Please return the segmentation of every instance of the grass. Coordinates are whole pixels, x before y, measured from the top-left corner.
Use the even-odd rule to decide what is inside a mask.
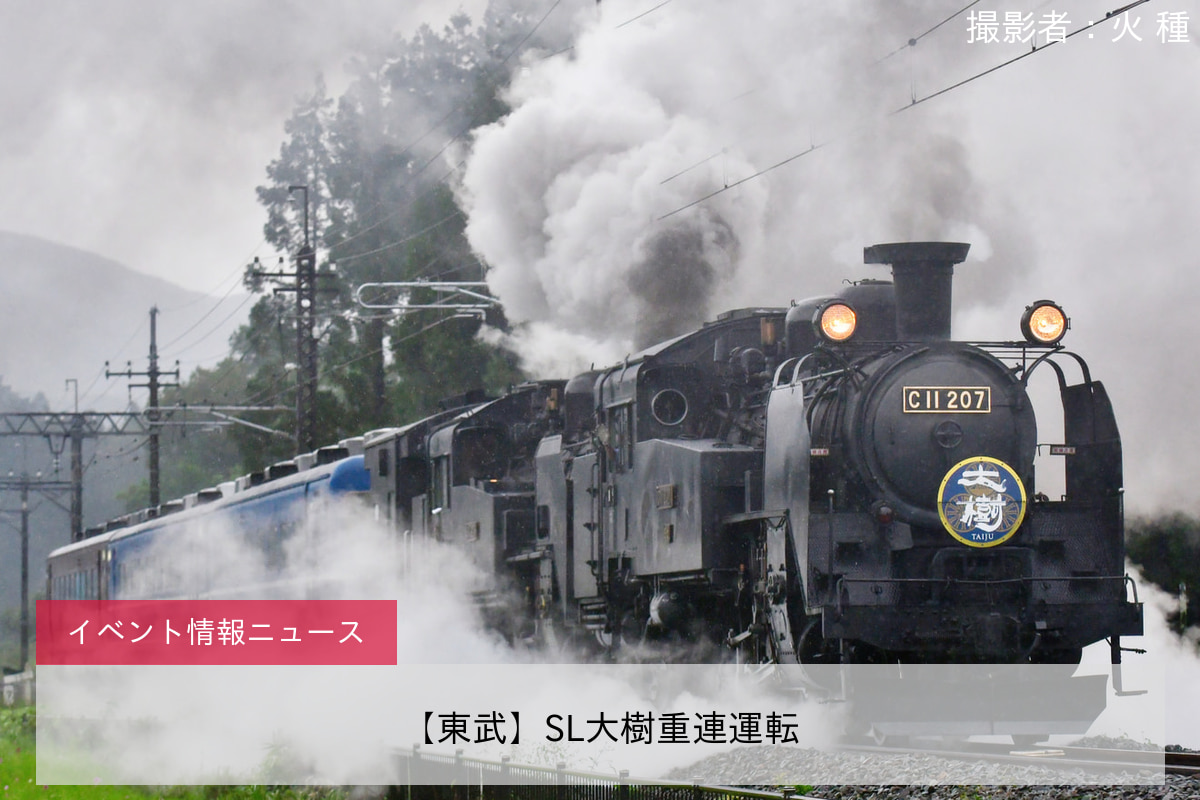
[[[343,800],[350,795],[340,788],[275,786],[199,786],[165,787],[96,785],[40,785],[36,783],[35,715],[32,707],[22,708],[0,708],[0,800],[22,800],[27,797],[42,800],[197,800]]]

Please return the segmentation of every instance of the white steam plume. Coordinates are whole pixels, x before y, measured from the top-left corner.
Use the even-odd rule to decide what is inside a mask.
[[[517,328],[512,341],[533,371],[576,368],[688,331],[720,310],[747,303],[785,304],[788,298],[830,289],[841,275],[825,275],[837,261],[860,264],[861,245],[883,240],[961,235],[971,227],[1010,230],[1001,202],[988,205],[972,180],[968,154],[943,115],[927,113],[888,120],[887,113],[907,102],[909,70],[903,58],[873,63],[901,31],[917,31],[928,17],[899,4],[854,3],[805,11],[781,0],[756,3],[753,10],[712,0],[673,4],[628,25],[621,24],[645,10],[639,3],[607,0],[583,31],[571,53],[529,63],[510,89],[511,115],[477,133],[460,191],[470,242],[491,268],[488,280]],[[815,154],[687,208],[694,201],[805,150],[811,143],[830,144]]]
[[[1198,505],[1194,476],[1200,467],[1194,416],[1198,372],[1187,368],[1197,336],[1200,286],[1191,214],[1200,174],[1200,119],[1185,79],[1200,63],[1200,35],[1190,32],[1191,46],[1158,41],[1155,13],[1135,8],[1143,41],[1113,41],[1122,19],[1107,21],[1064,43],[1030,53],[1029,44],[971,43],[966,13],[937,25],[961,7],[909,2],[796,3],[766,0],[745,4],[698,0],[661,5],[637,0],[606,0],[583,16],[575,48],[567,53],[527,62],[509,91],[510,116],[478,132],[459,192],[472,246],[491,269],[489,278],[516,327],[511,342],[536,376],[564,377],[590,364],[610,365],[652,337],[684,332],[697,318],[742,305],[774,305],[834,290],[843,278],[887,277],[887,269],[862,265],[862,247],[879,242],[940,239],[971,242],[971,255],[955,274],[956,338],[1015,339],[1022,308],[1039,297],[1058,299],[1074,321],[1065,345],[1085,356],[1112,396],[1125,445],[1128,509],[1143,512]],[[700,243],[664,274],[670,305],[640,293],[632,278],[639,264],[651,272],[654,237],[681,233]],[[1069,10],[1071,31],[1113,10],[1101,0],[1081,0]],[[665,220],[658,218],[762,170],[767,172]],[[928,102],[911,103],[970,79]],[[1031,56],[984,75],[1018,54]]]

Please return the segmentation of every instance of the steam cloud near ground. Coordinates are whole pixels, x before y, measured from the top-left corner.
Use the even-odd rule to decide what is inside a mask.
[[[239,590],[215,596],[398,600],[399,667],[45,667],[39,671],[39,759],[39,782],[91,781],[79,772],[80,741],[101,782],[258,782],[393,783],[390,751],[422,741],[422,711],[481,713],[497,709],[523,712],[523,745],[474,748],[467,757],[513,756],[518,762],[552,765],[563,760],[578,769],[652,777],[728,748],[720,746],[618,746],[595,742],[576,744],[545,742],[540,721],[549,713],[574,714],[580,723],[602,712],[618,718],[623,711],[684,711],[690,721],[695,713],[769,711],[796,713],[797,746],[824,748],[834,743],[843,724],[843,705],[801,701],[750,681],[730,680],[728,669],[695,665],[559,665],[563,654],[510,645],[483,623],[470,593],[485,586],[482,575],[454,548],[433,543],[419,547],[377,524],[358,508],[327,508],[288,543],[284,571],[268,567],[260,550],[245,545],[241,532],[208,524],[150,554],[149,563],[177,565],[169,580],[183,594],[195,594],[218,578]],[[1149,649],[1149,656],[1128,656],[1127,688],[1151,688],[1148,698],[1110,700],[1110,709],[1095,732],[1162,742],[1164,698],[1160,676],[1165,671],[1171,699],[1166,721],[1167,740],[1195,744],[1200,734],[1182,696],[1196,661],[1162,624],[1171,600],[1142,586],[1149,595],[1147,640],[1127,640],[1125,645]],[[1090,650],[1084,664],[1106,671],[1103,647]]]
[[[39,674],[39,782],[200,783],[211,782],[390,783],[399,781],[389,754],[423,739],[424,710],[478,714],[497,709],[522,711],[525,746],[477,748],[467,756],[496,758],[510,754],[548,767],[565,760],[572,768],[654,775],[724,747],[625,748],[618,757],[601,744],[546,743],[542,721],[549,713],[588,715],[669,708],[686,713],[752,709],[797,713],[799,745],[816,746],[830,742],[839,720],[830,709],[764,693],[753,684],[730,684],[713,667],[561,664],[576,654],[511,644],[484,622],[471,594],[491,586],[458,549],[435,542],[418,543],[385,528],[356,505],[324,506],[288,542],[279,564],[232,526],[201,518],[194,527],[155,544],[138,567],[123,576],[129,587],[165,581],[171,595],[250,599],[395,599],[398,604],[398,667],[42,667]]]

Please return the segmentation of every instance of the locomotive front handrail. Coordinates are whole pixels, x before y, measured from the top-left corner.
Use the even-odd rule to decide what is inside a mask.
[[[1127,573],[1124,577],[1125,584],[1132,587],[1133,601],[1136,605],[1140,603],[1136,581],[1129,575]]]
[[[1024,367],[1020,381],[1022,385],[1027,387],[1032,373],[1041,363],[1047,363],[1054,368],[1057,375],[1061,390],[1066,386],[1064,373],[1057,363],[1051,360],[1052,356],[1059,355],[1071,358],[1079,365],[1084,383],[1090,386],[1093,382],[1090,373],[1090,369],[1084,359],[1076,353],[1062,349],[1056,349],[1043,354],[1026,367]]]

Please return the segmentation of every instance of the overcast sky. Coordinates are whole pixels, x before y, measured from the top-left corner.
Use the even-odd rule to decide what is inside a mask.
[[[858,265],[862,245],[894,239],[947,237],[973,241],[973,260],[960,269],[958,332],[986,338],[1012,338],[1024,303],[1047,295],[1061,301],[1074,321],[1067,342],[1083,352],[1113,393],[1125,436],[1134,509],[1172,501],[1198,508],[1191,475],[1200,474],[1200,440],[1194,420],[1200,384],[1200,266],[1196,195],[1200,185],[1200,18],[1185,19],[1184,43],[1161,41],[1158,15],[1196,14],[1191,0],[1154,0],[1130,12],[1131,33],[1115,20],[891,118],[876,114],[966,79],[1029,48],[1025,45],[972,42],[964,14],[878,65],[873,63],[961,8],[963,1],[800,6],[762,0],[733,7],[699,0],[604,0],[600,14],[587,0],[567,0],[554,13],[591,13],[589,39],[575,54],[526,64],[514,105],[584,111],[576,130],[612,122],[598,98],[627,110],[618,86],[630,85],[657,102],[669,129],[688,142],[651,162],[664,177],[693,166],[705,154],[720,156],[630,208],[657,215],[819,143],[827,146],[721,196],[706,207],[733,228],[742,262],[717,275],[714,304],[779,302],[832,289],[842,277],[872,274]],[[338,68],[354,53],[425,20],[436,25],[467,4],[442,0],[307,2],[224,0],[189,5],[143,0],[6,2],[0,42],[0,228],[79,247],[198,291],[223,290],[252,256],[274,257],[262,244],[262,216],[253,193],[282,140],[284,119],[321,72],[338,88]],[[1050,13],[1066,13],[1072,31],[1115,5],[1096,1],[983,0],[972,12],[1029,14],[1036,42]],[[573,258],[591,243],[620,258],[620,240],[581,229],[580,245],[560,248]],[[535,219],[483,218],[484,205],[472,224],[557,226],[553,208]],[[572,123],[525,112],[525,132],[555,124],[566,138]],[[595,321],[596,315],[571,307],[572,318]],[[598,87],[575,108],[563,104]]]
[[[4,2],[0,41],[0,185],[0,228],[83,248],[198,291],[211,291],[261,245],[263,217],[254,194],[283,139],[283,124],[298,97],[312,90],[316,76],[323,73],[335,90],[341,68],[353,53],[387,40],[394,30],[409,31],[422,21],[438,25],[456,10],[481,5],[477,0],[350,0],[346,2],[289,2],[285,0],[218,0],[190,4],[147,0],[56,0],[34,3]]]

